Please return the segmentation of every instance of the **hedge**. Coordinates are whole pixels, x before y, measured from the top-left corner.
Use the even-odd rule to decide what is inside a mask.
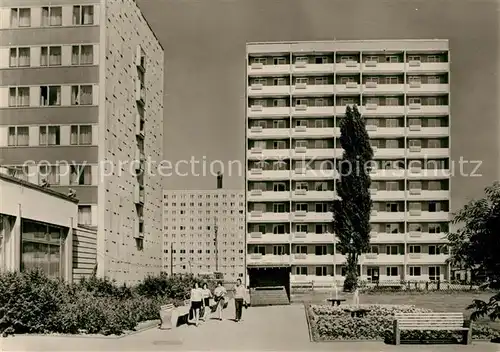
[[[110,280],[93,277],[74,284],[68,284],[60,280],[48,278],[43,272],[36,270],[21,273],[15,272],[0,274],[0,333],[4,336],[11,334],[35,333],[100,334],[108,335],[113,334],[119,335],[134,329],[140,322],[159,319],[159,310],[162,305],[172,303],[179,307],[189,296],[189,292],[195,281],[201,282],[200,278],[188,275],[148,277],[135,287],[117,284]]]
[[[362,318],[353,317],[343,309],[353,308],[348,305],[336,307],[321,305],[310,305],[306,307],[310,325],[312,340],[319,341],[350,340],[377,340],[392,341],[393,337],[393,322],[395,313],[430,312],[432,310],[419,308],[410,305],[406,306],[394,306],[372,305],[362,307],[370,311]],[[448,340],[461,338],[456,333],[444,331],[401,331],[401,339],[418,340]],[[500,336],[499,332],[487,326],[483,325],[473,324],[473,339],[493,339]]]

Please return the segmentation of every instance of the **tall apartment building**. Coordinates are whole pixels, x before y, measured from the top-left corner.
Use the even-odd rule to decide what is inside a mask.
[[[37,184],[49,184],[52,189],[64,193],[75,192],[79,203],[78,223],[98,227],[97,255],[99,275],[134,284],[148,274],[160,273],[161,267],[161,178],[144,173],[146,157],[156,160],[161,159],[163,120],[163,49],[134,0],[2,0],[0,7],[0,161],[3,171]],[[83,257],[93,255],[88,253],[78,253]]]
[[[245,268],[244,256],[245,242],[245,211],[244,191],[234,190],[218,189],[216,190],[169,190],[163,192],[163,205],[164,209],[163,220],[164,225],[163,260],[163,271],[170,275],[176,273],[191,273],[196,274],[220,272],[224,274],[224,280],[234,281],[238,278],[244,278]]]
[[[370,281],[409,280],[413,281],[448,280],[450,273],[446,261],[448,254],[443,233],[447,231],[450,205],[450,164],[449,49],[447,40],[364,40],[358,41],[296,42],[284,43],[252,43],[247,45],[247,89],[246,130],[247,151],[246,196],[248,206],[247,229],[247,264],[251,286],[265,283],[270,280],[290,280],[295,282],[343,279],[345,259],[336,248],[336,238],[332,230],[331,202],[334,198],[338,173],[335,166],[342,155],[339,125],[348,105],[357,105],[365,118],[375,155],[376,168],[371,172],[373,208],[371,218],[371,252],[361,255],[359,268],[362,279]]]

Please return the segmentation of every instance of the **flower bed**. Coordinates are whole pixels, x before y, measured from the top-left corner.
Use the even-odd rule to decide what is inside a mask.
[[[395,313],[419,313],[431,312],[431,310],[418,308],[412,306],[370,305],[363,305],[362,308],[370,311],[362,318],[351,317],[350,313],[343,310],[355,308],[348,305],[337,307],[322,305],[308,305],[306,308],[312,340],[317,341],[360,340],[380,340],[391,341],[393,334],[393,322]],[[460,338],[456,332],[436,331],[423,332],[417,331],[401,331],[401,339],[420,340],[418,339],[454,340]],[[473,339],[489,339],[500,337],[500,333],[487,326],[473,324]]]

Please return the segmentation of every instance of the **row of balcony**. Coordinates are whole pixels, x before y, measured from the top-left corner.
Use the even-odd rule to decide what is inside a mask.
[[[292,180],[297,181],[320,180],[331,180],[340,178],[338,171],[330,169],[318,170],[314,170],[302,168],[298,168],[294,170],[265,170],[257,168],[248,171],[247,176],[247,180],[252,181],[271,181]],[[405,178],[419,180],[446,179],[450,177],[451,173],[449,169],[429,169],[413,168],[409,170],[401,169],[393,169],[375,170],[369,173],[372,180],[398,180]]]
[[[250,211],[247,216],[247,221],[251,223],[270,223],[297,222],[301,222],[305,223],[310,222],[315,223],[332,222],[333,216],[332,212],[295,211],[290,213],[286,212]],[[372,210],[371,217],[371,222],[385,222],[389,223],[394,222],[402,222],[406,220],[411,221],[438,222],[446,222],[450,220],[450,213],[447,211],[435,211],[437,212],[424,211],[417,209],[411,209],[406,212],[402,211],[396,212],[392,212]]]
[[[297,189],[293,191],[272,191],[252,190],[247,192],[247,201],[252,202],[281,201],[332,201],[335,197],[335,191],[318,191],[301,189]],[[431,190],[411,189],[406,191],[402,190],[398,190],[394,191],[390,190],[381,190],[371,189],[371,199],[375,201],[396,200],[404,200],[406,199],[414,201],[423,200],[450,200],[450,190]]]
[[[248,75],[253,76],[278,75],[290,74],[294,73],[301,74],[308,74],[343,73],[352,73],[361,71],[365,73],[371,73],[375,74],[408,72],[413,73],[441,73],[449,71],[450,67],[449,62],[428,62],[412,61],[405,63],[398,62],[394,63],[380,63],[373,61],[363,63],[359,63],[355,61],[348,61],[339,63],[328,63],[318,64],[299,62],[294,64],[272,65],[264,65],[261,63],[253,63],[248,66],[247,71]]]
[[[340,137],[340,127],[322,127],[318,128],[302,126],[297,126],[293,128],[264,128],[261,126],[253,126],[247,130],[247,137],[250,139],[272,139],[293,138],[302,139],[325,138]],[[369,134],[370,138],[398,138],[404,136],[411,138],[427,138],[446,137],[450,135],[450,131],[449,127],[423,127],[420,125],[411,125],[407,127],[380,127],[372,125],[367,125],[366,128]]]
[[[276,107],[266,107],[259,105],[253,105],[247,109],[247,116],[250,118],[259,118],[285,116],[307,116],[309,117],[322,116],[345,115],[346,110],[346,106],[313,106],[303,105]],[[450,111],[449,105],[423,105],[419,104],[399,105],[387,105],[368,104],[359,107],[360,113],[364,116],[401,116],[405,115],[416,116],[444,116],[449,115]]]
[[[293,159],[297,160],[310,159],[328,159],[341,158],[344,151],[342,148],[318,148],[296,147],[293,149],[272,149],[252,148],[246,152],[248,160],[280,160]],[[450,148],[422,148],[419,146],[411,146],[408,148],[382,148],[372,147],[374,154],[374,159],[412,158],[423,158],[427,159],[442,158],[450,158]]]
[[[301,232],[296,232],[292,234],[281,234],[254,232],[250,232],[247,236],[247,244],[280,244],[289,243],[300,244],[304,243],[319,244],[332,244],[337,242],[337,239],[335,235],[330,233],[321,233],[321,234]],[[375,244],[388,244],[407,243],[411,244],[432,243],[447,243],[447,240],[444,234],[413,231],[406,233],[382,233],[372,231],[370,234],[370,243]]]
[[[394,94],[401,94],[404,92],[411,94],[417,94],[421,95],[432,94],[445,94],[449,92],[449,84],[443,83],[434,83],[426,84],[418,82],[413,82],[406,84],[380,84],[376,82],[368,82],[364,84],[360,84],[355,82],[348,82],[345,84],[315,84],[297,83],[294,85],[274,85],[252,84],[248,87],[247,91],[248,97],[267,97],[292,95],[299,96],[319,96],[339,94],[363,94],[367,95]]]
[[[283,255],[263,254],[258,253],[247,255],[247,265],[252,266],[256,266],[275,265],[279,266],[300,265],[343,265],[347,262],[345,256],[338,254],[317,255],[313,254],[301,254]],[[431,255],[424,253],[414,253],[394,255],[368,253],[360,255],[359,262],[360,265],[380,265],[384,264],[388,265],[421,264],[434,264],[441,265],[445,264],[450,255],[444,254]]]

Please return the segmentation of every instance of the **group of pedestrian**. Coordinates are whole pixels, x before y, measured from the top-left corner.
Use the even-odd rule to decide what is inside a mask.
[[[222,312],[228,303],[227,291],[220,281],[212,293],[207,283],[203,283],[201,287],[198,282],[195,282],[190,294],[191,307],[189,316],[196,326],[198,326],[201,319],[204,322],[210,313],[215,313],[218,320],[222,321]],[[234,301],[235,299],[235,321],[237,322],[241,320],[242,312],[242,308],[248,306],[248,296],[247,289],[242,284],[239,278],[235,287]]]

